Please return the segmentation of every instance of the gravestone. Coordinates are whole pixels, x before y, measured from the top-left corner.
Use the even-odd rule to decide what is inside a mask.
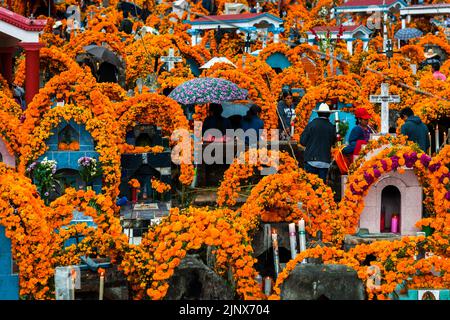
[[[399,214],[400,218],[399,229],[399,234],[404,235],[416,235],[416,231],[420,231],[414,224],[422,218],[422,202],[423,200],[422,187],[413,169],[404,167],[405,171],[402,175],[396,171],[384,173],[377,180],[370,188],[367,195],[364,198],[364,208],[360,216],[359,225],[359,229],[368,229],[370,233],[375,233],[377,234],[381,232],[381,219],[383,207],[386,215],[385,218],[386,226],[390,226],[389,218],[395,213]],[[342,194],[344,194],[348,177],[342,175]],[[369,159],[387,145],[367,155],[365,159]],[[394,189],[398,191],[391,193]]]
[[[273,247],[271,232],[276,229],[278,245],[278,253],[280,266],[280,270],[282,270],[287,262],[291,259],[291,255],[289,233],[289,223],[283,223],[261,223],[253,238],[252,243],[253,251],[254,251],[253,255],[257,260],[255,268],[261,276],[265,277],[270,276],[273,280],[275,277],[275,271]],[[298,244],[296,250],[298,254]],[[298,238],[296,238],[296,242],[298,243]]]
[[[363,282],[359,279],[355,270],[344,265],[332,265],[298,264],[295,268],[289,275],[283,283],[281,287],[281,300],[365,300],[365,288]]]
[[[179,266],[175,270],[174,274],[169,280],[169,288],[165,297],[165,300],[231,300],[235,298],[234,291],[226,281],[203,263],[198,255],[187,255],[181,262]]]
[[[11,241],[5,235],[5,228],[2,226],[0,226],[0,300],[19,300],[19,279],[18,274],[13,274],[13,263],[11,249]]]
[[[174,54],[174,49],[170,47],[168,56],[163,56],[161,57],[161,61],[166,62],[168,65],[168,70],[170,73],[175,66],[175,62],[182,62],[182,57],[176,56]]]
[[[163,137],[160,128],[152,125],[138,125],[128,132],[126,138],[126,142],[130,145],[143,147],[148,146],[162,146],[166,149],[160,153],[143,153],[123,154],[121,157],[121,166],[122,170],[121,181],[119,188],[121,196],[126,196],[130,201],[132,198],[132,190],[128,183],[133,178],[137,179],[141,186],[141,191],[138,195],[138,200],[143,200],[144,190],[146,193],[146,198],[150,198],[151,188],[151,179],[155,178],[167,184],[171,184],[171,152],[168,146],[168,142],[167,138]],[[170,196],[168,193],[163,201],[170,201]]]
[[[86,129],[85,124],[79,124],[72,120],[68,121],[62,120],[58,126],[52,129],[52,135],[45,141],[49,149],[37,160],[42,161],[45,157],[49,160],[55,160],[57,163],[57,169],[59,173],[68,173],[62,175],[63,183],[75,187],[77,190],[81,185],[72,185],[70,184],[79,182],[80,178],[77,174],[79,171],[78,159],[82,157],[90,157],[99,160],[99,154],[95,150],[95,143],[91,135]],[[94,179],[92,188],[97,193],[101,193],[102,181],[101,177]],[[72,144],[71,148],[67,149],[70,144]]]

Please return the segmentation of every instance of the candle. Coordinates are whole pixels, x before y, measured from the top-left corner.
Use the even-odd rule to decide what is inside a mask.
[[[391,232],[393,233],[397,233],[398,231],[398,227],[399,217],[397,215],[393,215],[391,219]]]
[[[272,284],[270,283],[272,282],[270,277],[266,277],[264,280],[264,293],[267,297],[268,296],[271,294],[271,291],[272,287],[271,289]]]
[[[340,122],[339,118],[339,114],[337,110],[336,109],[335,115],[335,119],[336,133],[338,137],[340,137],[339,132],[339,122]]]
[[[444,132],[443,140],[443,144],[446,145],[447,143],[447,134],[448,133]]]
[[[76,270],[74,269],[70,269],[69,275],[70,281],[70,300],[75,300],[75,288]]]
[[[431,146],[431,133],[430,132],[428,133],[429,147],[430,145],[429,150],[425,150],[427,151],[428,151],[428,152],[431,157],[431,149],[432,151]]]
[[[435,150],[437,154],[439,151],[439,129],[438,125],[436,125],[435,132],[435,141],[436,145]]]
[[[273,229],[272,234],[272,241],[273,251],[274,263],[275,275],[276,279],[278,277],[279,269],[279,260],[278,249],[278,245],[277,234],[275,229]]]
[[[103,300],[104,284],[104,271],[100,271],[100,279],[99,296],[99,300]]]
[[[306,239],[305,226],[305,222],[303,218],[298,222],[299,234],[299,244],[300,252],[302,252],[306,250]],[[302,262],[302,263],[306,263],[306,259],[305,258]]]
[[[295,258],[297,254],[296,249],[296,230],[295,223],[290,223],[289,226],[289,235],[290,243],[291,255],[291,259],[293,259]]]

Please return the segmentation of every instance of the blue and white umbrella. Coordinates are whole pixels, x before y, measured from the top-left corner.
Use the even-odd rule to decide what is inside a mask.
[[[411,39],[421,37],[423,34],[423,32],[415,28],[405,28],[397,31],[394,36],[397,39],[405,41]]]

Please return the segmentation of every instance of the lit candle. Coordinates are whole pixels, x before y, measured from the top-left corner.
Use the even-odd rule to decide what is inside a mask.
[[[397,215],[393,215],[391,219],[391,231],[392,233],[396,233],[400,230],[398,230],[399,218]]]
[[[104,270],[100,271],[100,279],[99,296],[99,300],[103,300],[104,284],[104,271],[102,271]]]
[[[295,223],[290,223],[289,226],[289,235],[290,243],[291,255],[291,259],[293,259],[295,258],[297,254],[296,249],[296,230]]]
[[[270,282],[272,282],[270,277],[266,277],[264,280],[264,293],[266,296],[270,296],[272,287],[272,283]]]
[[[273,249],[274,263],[275,275],[276,279],[278,277],[279,269],[279,262],[278,245],[277,234],[275,229],[273,229],[272,234],[272,243]]]
[[[436,125],[435,132],[435,139],[436,145],[435,150],[437,154],[439,151],[439,129],[438,125]]]
[[[305,222],[303,218],[298,222],[299,234],[299,244],[300,252],[302,252],[306,250],[306,237],[305,226]],[[302,263],[306,263],[306,259],[305,258],[302,262]]]
[[[339,114],[337,110],[336,109],[335,115],[335,119],[336,133],[338,137],[339,138],[340,138],[339,131],[339,122],[340,122],[339,118]]]

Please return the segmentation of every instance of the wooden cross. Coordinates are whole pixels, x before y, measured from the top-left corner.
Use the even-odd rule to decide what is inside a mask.
[[[175,65],[175,62],[180,62],[182,61],[182,57],[176,56],[174,54],[174,50],[175,49],[171,48],[169,50],[169,55],[167,56],[163,56],[161,57],[161,61],[169,63],[168,64],[168,71],[171,72]]]
[[[368,100],[372,103],[381,103],[381,134],[383,135],[389,133],[389,103],[399,103],[400,99],[399,95],[389,95],[389,83],[381,83],[381,95],[370,95],[370,100]]]

